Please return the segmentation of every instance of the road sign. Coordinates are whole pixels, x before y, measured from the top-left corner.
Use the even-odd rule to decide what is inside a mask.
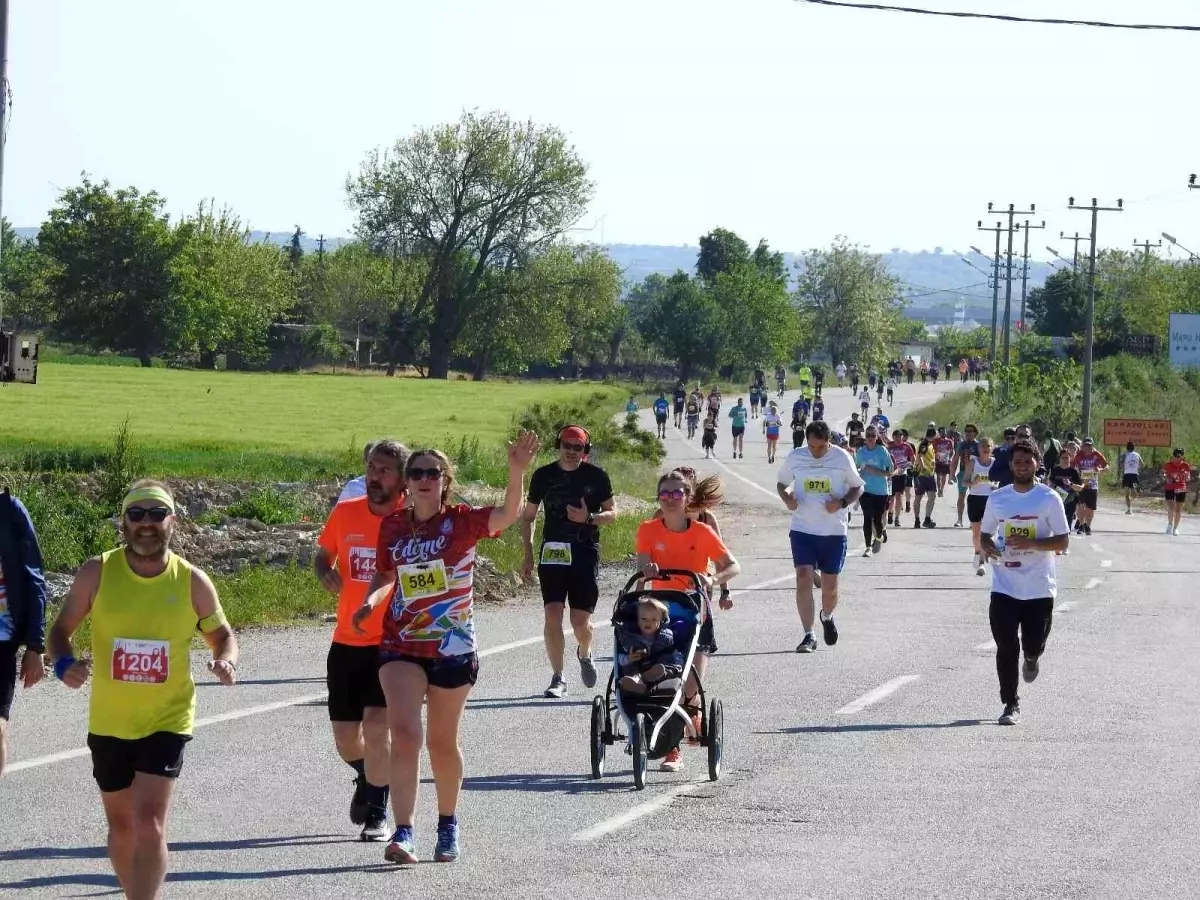
[[[1125,335],[1121,340],[1121,347],[1123,351],[1132,355],[1151,356],[1155,354],[1157,350],[1158,338],[1153,335]]]
[[[1105,418],[1104,424],[1102,445],[1107,446],[1123,446],[1130,441],[1141,447],[1169,447],[1173,445],[1171,420],[1139,419],[1119,419]]]
[[[1169,357],[1172,365],[1178,367],[1200,366],[1200,314],[1171,313],[1169,319]]]

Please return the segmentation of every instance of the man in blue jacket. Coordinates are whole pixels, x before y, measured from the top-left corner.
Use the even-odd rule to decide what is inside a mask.
[[[41,554],[30,516],[22,503],[5,490],[0,495],[0,775],[4,770],[7,754],[7,728],[18,675],[26,688],[30,688],[44,677],[43,665],[46,593]],[[18,667],[18,653],[23,645],[25,650]]]

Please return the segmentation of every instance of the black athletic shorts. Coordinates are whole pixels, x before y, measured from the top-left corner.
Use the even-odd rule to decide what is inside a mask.
[[[680,401],[676,401],[673,408],[676,415],[683,413],[684,409],[684,403]]]
[[[420,667],[425,673],[429,686],[444,689],[455,689],[476,684],[479,670],[479,659],[476,653],[434,658],[426,658],[397,653],[383,652],[380,657],[382,665],[397,661],[406,662]]]
[[[1165,500],[1168,502],[1174,502],[1183,503],[1186,499],[1187,490],[1177,491],[1169,489],[1164,491]],[[0,707],[0,716],[3,716],[4,710],[1,704]],[[10,686],[8,698],[11,700],[12,693]],[[0,705],[4,697],[0,694]],[[0,684],[0,691],[4,685]]]
[[[365,707],[386,708],[386,702],[379,679],[380,653],[378,645],[356,646],[332,642],[327,657],[327,681],[329,718],[331,722],[362,722]]]
[[[736,438],[744,435],[745,430],[745,426],[732,426],[732,436]]]
[[[539,562],[538,575],[544,604],[562,603],[573,609],[594,613],[598,601],[599,545],[584,543],[571,543],[572,560],[570,565],[547,565]],[[539,550],[540,561],[544,550]]]
[[[950,472],[950,463],[939,463],[935,463],[935,473],[938,475],[944,475],[949,476]]]
[[[1094,511],[1098,508],[1098,493],[1097,489],[1091,488],[1085,488],[1079,492],[1079,505]]]
[[[1127,473],[1123,475],[1123,488],[1131,488],[1140,486],[1140,481],[1139,474],[1135,473]]]
[[[14,697],[18,666],[18,658],[19,644],[15,641],[0,641],[0,719],[8,720],[11,712],[11,707]]]
[[[936,478],[931,475],[918,475],[916,478],[916,493],[918,497],[929,493],[936,493],[937,489]]]
[[[988,495],[979,495],[967,494],[967,509],[968,521],[971,523],[977,523],[982,521],[988,499]]]
[[[907,484],[907,479],[905,474],[899,474],[897,475],[893,475],[891,480],[893,496],[894,495],[903,493]]]
[[[191,739],[191,735],[160,731],[138,739],[125,739],[88,733],[87,740],[93,762],[93,776],[101,792],[107,793],[120,791],[130,787],[137,772],[173,779],[178,778],[182,770],[185,746]]]

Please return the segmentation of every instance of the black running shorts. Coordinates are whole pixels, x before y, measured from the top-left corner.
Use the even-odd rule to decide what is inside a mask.
[[[452,690],[477,683],[479,661],[476,653],[434,658],[427,658],[412,656],[400,653],[385,653],[381,657],[382,666],[397,661],[404,662],[420,667],[424,672],[430,687]]]
[[[988,495],[980,495],[968,494],[967,499],[967,509],[968,521],[971,523],[978,523],[982,521],[988,499]]]
[[[538,576],[544,604],[561,603],[572,609],[593,613],[598,603],[599,545],[583,543],[571,543],[571,565],[548,565],[539,563]],[[541,550],[538,559],[542,558]]]
[[[896,475],[893,475],[891,481],[893,495],[902,494],[906,487],[907,482],[905,474],[900,474]]]
[[[1094,511],[1098,508],[1098,493],[1097,489],[1091,488],[1085,488],[1079,492],[1079,505]]]
[[[1135,473],[1127,473],[1123,475],[1123,488],[1134,488],[1140,486],[1140,481],[1139,474]]]
[[[356,646],[333,642],[327,656],[327,671],[328,709],[330,722],[362,722],[365,707],[386,708],[386,702],[379,679],[380,652],[378,645]]]
[[[178,778],[182,769],[185,745],[191,740],[191,736],[169,732],[156,732],[138,739],[125,739],[88,733],[87,740],[93,762],[93,775],[101,792],[108,793],[129,789],[137,772],[172,779]]]

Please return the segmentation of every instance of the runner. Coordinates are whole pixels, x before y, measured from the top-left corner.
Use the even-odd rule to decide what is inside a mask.
[[[892,459],[894,472],[892,477],[891,496],[886,524],[900,527],[902,504],[908,511],[911,500],[912,484],[909,477],[910,468],[916,453],[904,438],[902,429],[895,429],[892,433],[892,439],[887,448]]]
[[[657,436],[665,440],[666,434],[667,421],[670,408],[663,392],[660,392],[659,397],[654,401],[653,408],[657,429]]]
[[[777,367],[776,374],[776,378],[779,398],[783,397],[785,393],[786,383],[786,369],[781,365]]]
[[[980,527],[983,555],[994,561],[989,614],[992,634],[997,646],[996,661],[1003,710],[998,723],[1013,726],[1019,721],[1018,660],[1024,655],[1022,675],[1026,684],[1034,681],[1040,673],[1040,661],[1051,629],[1054,600],[1057,593],[1054,552],[1068,549],[1069,533],[1061,498],[1051,488],[1035,483],[1034,474],[1042,456],[1032,441],[1019,441],[1010,452],[1014,483],[989,495]]]
[[[858,398],[862,416],[865,420],[871,403],[870,396],[870,390],[865,386],[858,395]]]
[[[951,361],[947,360],[944,365],[944,372],[946,380],[949,384],[953,369],[953,365]]]
[[[1167,515],[1167,534],[1177,535],[1187,491],[1187,486],[1191,478],[1191,465],[1186,461],[1184,449],[1178,447],[1173,450],[1172,458],[1163,466],[1164,484]]]
[[[916,372],[916,365],[915,360],[911,357],[909,357],[907,362],[906,371],[906,383],[911,386],[913,384],[914,376]]]
[[[807,394],[812,381],[812,368],[806,363],[802,363],[798,372],[798,378],[800,385],[800,390],[802,394]]]
[[[1144,461],[1140,454],[1136,451],[1134,441],[1128,441],[1125,453],[1121,454],[1120,467],[1123,474],[1123,482],[1126,510],[1127,515],[1132,515],[1131,501],[1133,493],[1137,491],[1140,495],[1140,469]]]
[[[1077,517],[1076,532],[1090,536],[1092,523],[1098,504],[1099,478],[1101,472],[1107,470],[1108,464],[1103,454],[1095,448],[1093,438],[1085,437],[1081,448],[1075,456],[1074,465],[1079,471],[1085,487],[1080,493]]]
[[[978,428],[973,424],[969,423],[964,426],[964,436],[962,440],[957,442],[955,446],[954,457],[951,463],[951,470],[955,475],[958,494],[957,501],[957,517],[955,527],[961,527],[969,490],[969,485],[967,479],[967,465],[970,459],[980,455],[980,446],[978,436]],[[989,448],[993,444],[989,438]],[[990,472],[991,463],[989,461],[988,467]],[[954,422],[950,425],[954,429]]]
[[[719,416],[722,403],[722,396],[719,388],[714,385],[711,389],[707,399],[708,414],[714,418]]]
[[[899,386],[895,376],[891,376],[888,380],[886,390],[888,406],[890,407],[894,405],[894,399],[895,389]]]
[[[930,362],[929,371],[930,380],[934,386],[938,383],[939,375],[939,366],[936,360]]]
[[[850,387],[851,393],[857,395],[859,389],[860,379],[860,375],[857,363],[852,363],[849,368],[848,375],[849,373]]]
[[[508,482],[502,507],[447,506],[454,473],[447,456],[436,450],[414,451],[404,472],[412,504],[386,517],[381,526],[375,573],[366,600],[353,619],[360,628],[378,606],[387,602],[381,646],[380,680],[385,694],[392,740],[390,789],[396,828],[383,856],[388,862],[416,864],[413,825],[420,776],[423,705],[427,705],[427,742],[434,779],[439,817],[434,861],[450,863],[459,857],[459,826],[456,815],[464,765],[458,733],[467,697],[478,676],[477,642],[473,620],[473,572],[477,541],[501,532],[522,517],[522,476],[537,454],[537,436],[524,432],[508,448]]]
[[[947,435],[945,427],[938,427],[936,436],[932,441],[935,457],[935,469],[937,488],[937,496],[940,498],[944,496],[944,489],[951,470],[951,464],[955,450],[955,441]]]
[[[958,370],[960,375],[960,379],[962,383],[966,383],[968,379],[969,367],[967,359],[965,357],[960,359],[958,366]]]
[[[884,515],[889,506],[890,477],[895,470],[889,451],[878,442],[879,431],[874,425],[865,429],[865,444],[855,451],[855,463],[865,485],[859,501],[863,517],[863,529],[865,545],[863,556],[878,555],[887,539],[887,533],[884,527]]]
[[[763,430],[766,436],[768,463],[774,463],[781,424],[781,418],[778,413],[775,401],[771,401],[767,411],[763,417]]]
[[[6,489],[0,493],[0,777],[4,771],[7,753],[7,731],[18,678],[25,689],[32,688],[45,676],[43,661],[45,626],[46,589],[41,552],[32,521],[26,507]]]
[[[971,530],[974,554],[973,561],[978,576],[985,575],[985,561],[980,543],[980,525],[992,487],[990,472],[994,459],[992,455],[993,441],[986,436],[965,451],[965,465],[963,482],[967,489],[967,515]]]
[[[49,636],[56,676],[69,688],[79,689],[90,679],[88,746],[108,825],[108,856],[123,892],[132,899],[161,897],[168,863],[167,823],[175,782],[182,770],[185,745],[191,739],[195,717],[195,690],[190,661],[190,643],[198,630],[212,653],[207,668],[224,686],[236,682],[237,644],[209,576],[168,549],[176,525],[174,499],[166,486],[151,480],[135,481],[122,501],[120,524],[124,544],[86,562],[77,573]],[[76,658],[71,638],[90,615],[93,657]]]
[[[835,373],[838,385],[839,388],[843,388],[847,373],[847,367],[844,361],[840,361],[835,369]]]
[[[931,517],[937,495],[936,466],[936,453],[934,447],[934,441],[937,435],[936,427],[929,427],[915,454],[915,469],[916,481],[915,492],[916,498],[913,506],[914,520],[913,528],[935,528],[936,524]],[[924,497],[927,501],[924,520],[921,519],[921,502]]]
[[[876,402],[878,406],[882,404],[885,391],[885,382],[883,376],[880,375],[876,383]]]
[[[812,421],[824,421],[825,405],[823,398],[817,396],[812,403],[811,413]]]
[[[635,397],[631,396],[626,405],[626,426],[636,427],[637,423],[637,414],[639,410],[639,406],[636,401]]]
[[[928,360],[922,359],[920,367],[920,372],[922,385],[926,384],[928,378],[930,366]]]
[[[819,397],[822,393],[825,377],[825,366],[819,363],[813,366],[813,373],[814,395]]]
[[[717,435],[717,422],[715,413],[710,413],[704,421],[702,439],[702,447],[705,451],[705,457],[706,459],[715,454],[715,447]]]
[[[744,436],[748,412],[740,396],[736,403],[730,410],[728,415],[732,422],[731,428],[733,449],[733,458],[744,458]]]
[[[1063,499],[1068,528],[1072,527],[1076,515],[1079,494],[1084,488],[1081,475],[1073,464],[1073,452],[1065,446],[1060,452],[1059,460],[1049,473],[1048,485]],[[1058,551],[1059,555],[1065,555],[1068,550]]]
[[[852,413],[850,418],[846,424],[846,433],[848,438],[852,438],[861,437],[864,430],[865,426],[858,413]]]
[[[995,448],[993,454],[995,461],[991,470],[991,480],[998,487],[1006,486],[1012,482],[1011,472],[1009,464],[1009,455],[1016,440],[1016,428],[1006,427],[1003,432],[1004,444]]]
[[[322,529],[314,559],[315,574],[326,591],[338,594],[337,621],[327,656],[328,711],[336,748],[342,760],[355,771],[355,788],[350,807],[350,822],[363,827],[359,838],[364,841],[383,841],[388,838],[387,817],[390,744],[385,701],[378,675],[383,613],[379,612],[359,630],[353,626],[353,617],[365,599],[368,586],[375,573],[375,559],[381,520],[401,506],[404,495],[403,475],[410,452],[396,441],[382,440],[372,444],[366,462],[366,495],[336,504]]]
[[[757,384],[752,384],[749,389],[749,396],[751,412],[751,419],[757,419],[759,416],[759,409],[761,398]]]
[[[830,444],[830,430],[825,422],[811,422],[806,431],[807,446],[789,452],[777,477],[777,491],[785,506],[792,512],[790,538],[796,575],[796,604],[804,631],[803,639],[796,649],[800,653],[812,653],[817,646],[813,629],[815,616],[813,589],[813,571],[821,571],[822,612],[820,617],[827,647],[836,644],[840,635],[832,617],[838,602],[838,577],[843,568],[847,551],[848,508],[859,499],[864,485],[851,456]]]
[[[693,440],[699,423],[699,417],[702,406],[702,398],[698,399],[694,393],[688,399],[686,404],[687,432],[688,440]]]
[[[810,402],[807,397],[801,394],[792,406],[793,421],[798,417],[806,420],[810,412]]]
[[[635,541],[639,569],[647,579],[656,576],[662,569],[680,569],[697,573],[706,583],[710,595],[713,587],[723,587],[740,572],[740,565],[713,528],[699,520],[699,509],[694,519],[688,512],[696,485],[684,473],[677,470],[663,475],[658,481],[658,497],[661,516],[642,523],[638,529]],[[711,622],[711,609],[707,608],[699,639],[705,646],[705,657],[716,649]],[[676,747],[667,753],[660,765],[662,771],[675,772],[683,766],[680,748]],[[689,681],[693,703],[689,708],[694,728],[699,711],[693,708],[696,690]],[[723,610],[733,608],[727,591],[722,591],[720,605]],[[699,666],[699,650],[698,646],[696,675],[703,679],[703,672]],[[692,588],[691,580],[683,587]],[[715,574],[710,574],[710,565],[715,569]]]
[[[687,395],[687,392],[683,381],[679,381],[674,389],[673,398],[674,426],[677,429],[681,429]]]
[[[539,506],[546,510],[536,566],[544,607],[543,626],[544,645],[553,676],[543,696],[559,700],[568,693],[564,672],[565,644],[563,622],[565,612],[569,607],[569,621],[577,643],[576,655],[583,685],[590,689],[596,685],[597,670],[592,658],[593,628],[592,617],[599,598],[600,528],[613,523],[617,516],[610,478],[604,470],[586,460],[591,451],[590,436],[582,426],[568,425],[556,437],[557,461],[534,470],[520,522],[524,551],[523,578],[530,582],[535,568],[533,537]]]
[[[793,411],[791,425],[793,440],[793,449],[803,446],[804,440],[804,433],[808,423],[807,417],[793,405]]]

